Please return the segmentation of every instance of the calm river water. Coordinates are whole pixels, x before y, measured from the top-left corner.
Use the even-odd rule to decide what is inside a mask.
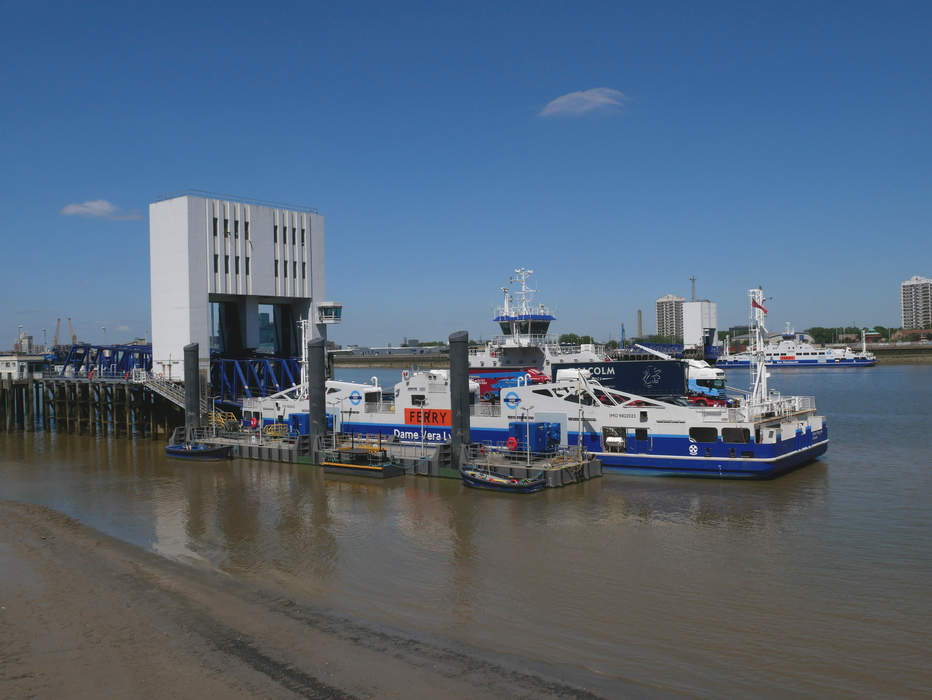
[[[830,428],[831,448],[821,460],[775,481],[755,483],[609,476],[578,486],[520,497],[471,491],[452,480],[405,477],[384,482],[323,475],[317,468],[246,461],[195,465],[166,459],[158,441],[0,432],[0,498],[46,504],[100,530],[169,556],[212,566],[371,621],[489,650],[508,652],[576,678],[593,678],[604,693],[640,687],[648,693],[704,695],[915,696],[932,693],[930,636],[932,600],[932,366],[881,366],[869,369],[774,371],[771,383],[785,393],[814,394]],[[371,370],[342,371],[343,376],[368,377]],[[740,386],[747,371],[734,371],[730,382]]]

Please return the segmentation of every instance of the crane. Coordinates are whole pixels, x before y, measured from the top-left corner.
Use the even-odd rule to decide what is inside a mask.
[[[77,344],[77,338],[75,333],[74,333],[71,321],[71,317],[67,317],[69,332],[71,336],[71,341],[72,345]]]
[[[58,346],[61,323],[61,317],[58,317],[56,327],[55,333],[53,339],[53,348]]]

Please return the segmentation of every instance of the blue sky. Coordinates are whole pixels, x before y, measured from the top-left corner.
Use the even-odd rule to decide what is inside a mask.
[[[621,322],[632,333],[638,308],[650,333],[655,328],[654,299],[670,292],[689,296],[689,275],[696,274],[698,295],[718,301],[720,326],[744,322],[747,287],[762,285],[771,300],[771,325],[899,324],[898,283],[914,274],[932,276],[932,180],[930,51],[932,5],[925,3],[603,3],[308,3],[230,6],[0,2],[0,201],[4,212],[0,347],[9,347],[20,323],[37,337],[70,315],[80,338],[112,342],[148,332],[148,203],[159,194],[189,187],[316,206],[327,220],[328,296],[343,303],[345,322],[330,335],[338,343],[395,344],[405,336],[432,340],[464,327],[474,337],[492,334],[491,312],[513,267],[532,267],[539,298],[558,312],[554,330],[617,338]]]

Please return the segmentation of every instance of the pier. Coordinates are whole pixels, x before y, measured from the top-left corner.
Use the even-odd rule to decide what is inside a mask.
[[[118,376],[68,377],[52,376],[32,377],[25,379],[8,378],[0,382],[0,424],[8,431],[19,430],[32,431],[39,430],[86,434],[150,437],[154,439],[166,439],[179,422],[183,421],[183,410],[178,404],[152,389],[147,383],[129,373],[122,373]]]

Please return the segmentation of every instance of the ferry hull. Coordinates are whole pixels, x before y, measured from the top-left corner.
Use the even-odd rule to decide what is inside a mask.
[[[824,424],[821,430],[801,432],[775,443],[759,444],[755,443],[733,444],[720,442],[697,443],[682,435],[653,435],[650,440],[631,441],[627,452],[604,452],[599,432],[584,432],[582,437],[583,447],[602,461],[604,474],[631,474],[649,476],[671,476],[739,479],[771,479],[805,465],[826,452],[828,445],[828,428]],[[417,444],[420,438],[417,426],[375,422],[345,422],[343,431],[372,435],[381,434],[388,440]],[[472,441],[503,444],[509,434],[506,428],[472,425],[470,437]],[[430,444],[450,440],[449,428],[426,428],[425,443]],[[567,445],[571,448],[579,443],[579,433],[570,430],[567,435]]]
[[[666,455],[621,455],[601,453],[595,454],[603,463],[603,472],[609,473],[651,476],[692,477],[765,480],[774,478],[810,463],[826,452],[828,444],[827,440],[772,458],[677,457]]]

